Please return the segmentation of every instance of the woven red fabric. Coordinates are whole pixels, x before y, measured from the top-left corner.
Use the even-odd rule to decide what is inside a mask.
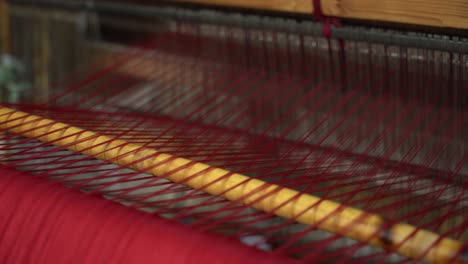
[[[166,264],[197,263],[293,263],[293,261],[245,246],[234,240],[200,232],[185,226],[128,208],[95,196],[90,196],[65,187],[59,184],[33,178],[28,175],[5,169],[0,169],[0,256],[0,263],[140,263],[162,263]]]

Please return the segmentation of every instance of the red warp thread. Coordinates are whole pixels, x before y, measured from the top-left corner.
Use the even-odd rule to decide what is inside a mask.
[[[330,38],[327,45],[309,45],[307,36],[298,34],[301,49],[296,49],[296,38],[281,38],[274,32],[253,33],[245,29],[245,43],[236,39],[237,30],[214,25],[223,37],[213,37],[211,32],[164,34],[152,40],[144,52],[124,51],[130,59],[115,58],[118,62],[109,62],[92,70],[84,80],[54,89],[47,107],[33,104],[9,105],[14,108],[138,145],[157,149],[178,156],[224,168],[306,193],[317,193],[323,199],[330,199],[377,214],[392,222],[405,222],[422,229],[430,229],[445,238],[452,237],[466,243],[467,225],[464,203],[468,184],[459,181],[468,177],[464,169],[468,156],[463,153],[463,112],[462,102],[464,87],[468,87],[468,79],[457,80],[457,88],[449,89],[453,83],[437,72],[444,64],[439,54],[429,51],[417,67],[413,67],[409,51],[400,48],[398,61],[390,58],[387,50],[360,54],[373,45],[341,45],[338,50]],[[11,133],[3,133],[0,142],[0,161],[7,166],[47,179],[53,179],[95,194],[105,194],[110,199],[143,210],[151,208],[154,213],[182,221],[198,230],[207,230],[233,237],[261,236],[257,241],[258,246],[274,246],[273,252],[296,257],[307,263],[380,263],[391,257],[392,251],[375,251],[364,243],[350,244],[339,235],[317,236],[317,225],[301,227],[294,221],[306,211],[297,212],[292,219],[284,221],[265,213],[248,209],[246,205],[230,201],[175,183],[118,166],[57,147],[39,140],[53,132],[44,124],[31,128],[36,131],[34,138],[27,138]],[[264,195],[246,194],[243,199],[252,204],[280,190],[276,189]],[[102,147],[110,143],[88,138],[94,141],[89,148]],[[455,81],[464,69],[450,71],[450,79]],[[205,176],[205,171],[193,173],[187,180]],[[175,168],[163,176],[188,168],[189,164]],[[119,151],[119,159],[135,152]],[[44,244],[44,235],[30,243]],[[168,165],[169,159],[148,167]],[[30,118],[18,117],[28,124],[33,122]],[[132,164],[150,159],[154,156],[139,159]],[[70,139],[68,134],[56,140]],[[220,181],[206,182],[206,187]],[[184,46],[179,43],[197,43]],[[324,219],[330,219],[338,210]],[[290,198],[293,203],[298,196]]]
[[[323,32],[324,37],[329,38],[331,37],[331,25],[333,25],[337,27],[341,26],[341,22],[336,18],[327,17],[323,12],[321,4],[321,0],[312,0],[313,10],[313,14],[315,18],[319,21],[324,23]]]
[[[326,18],[325,15],[323,13],[321,6],[321,0],[313,0],[313,14],[316,19],[320,21],[326,20],[324,19]]]
[[[50,182],[11,170],[0,168],[0,259],[0,263],[163,263],[167,264],[194,263],[279,263],[296,263],[285,258],[242,245],[237,241],[210,234],[199,232],[194,229],[119,205],[113,202],[94,196],[86,195],[57,183]]]

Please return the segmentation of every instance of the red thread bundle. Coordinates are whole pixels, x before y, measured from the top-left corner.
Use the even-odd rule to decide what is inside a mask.
[[[313,12],[313,16],[319,21],[320,21],[324,22],[323,31],[323,36],[327,38],[331,38],[331,25],[338,27],[340,26],[340,22],[341,21],[336,18],[327,17],[323,12],[321,4],[321,0],[312,0]]]
[[[10,170],[0,169],[0,235],[0,263],[7,263],[129,263],[168,263],[291,263],[292,261],[247,247],[235,241],[208,234],[140,212],[94,196],[90,196],[64,187],[57,183],[49,182]]]

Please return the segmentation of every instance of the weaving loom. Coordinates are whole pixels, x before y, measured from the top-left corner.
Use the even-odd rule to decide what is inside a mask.
[[[466,152],[466,111],[468,79],[468,6],[466,2],[451,0],[440,6],[440,17],[410,16],[411,12],[430,12],[411,0],[401,11],[396,5],[361,3],[340,13],[340,1],[179,1],[62,1],[17,1],[3,2],[13,13],[30,8],[85,13],[102,32],[100,37],[91,37],[94,49],[93,61],[71,71],[59,81],[49,82],[48,75],[39,82],[43,87],[22,92],[17,101],[4,101],[0,106],[0,263],[428,263],[468,263],[468,166]],[[106,23],[121,30],[135,22],[140,31],[145,25],[150,31],[130,40],[129,31],[105,32]],[[14,46],[4,41],[3,50],[10,53]],[[15,32],[3,27],[3,39]],[[391,8],[385,16],[374,12]]]

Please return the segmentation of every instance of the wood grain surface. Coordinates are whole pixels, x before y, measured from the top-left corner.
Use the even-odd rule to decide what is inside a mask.
[[[371,20],[409,24],[451,28],[468,29],[468,0],[447,0],[443,1],[437,0],[340,0],[321,0],[323,12],[329,16],[367,20]],[[312,4],[312,0],[171,0],[174,1],[216,5],[258,9],[298,13],[308,13],[312,14],[313,10]]]

